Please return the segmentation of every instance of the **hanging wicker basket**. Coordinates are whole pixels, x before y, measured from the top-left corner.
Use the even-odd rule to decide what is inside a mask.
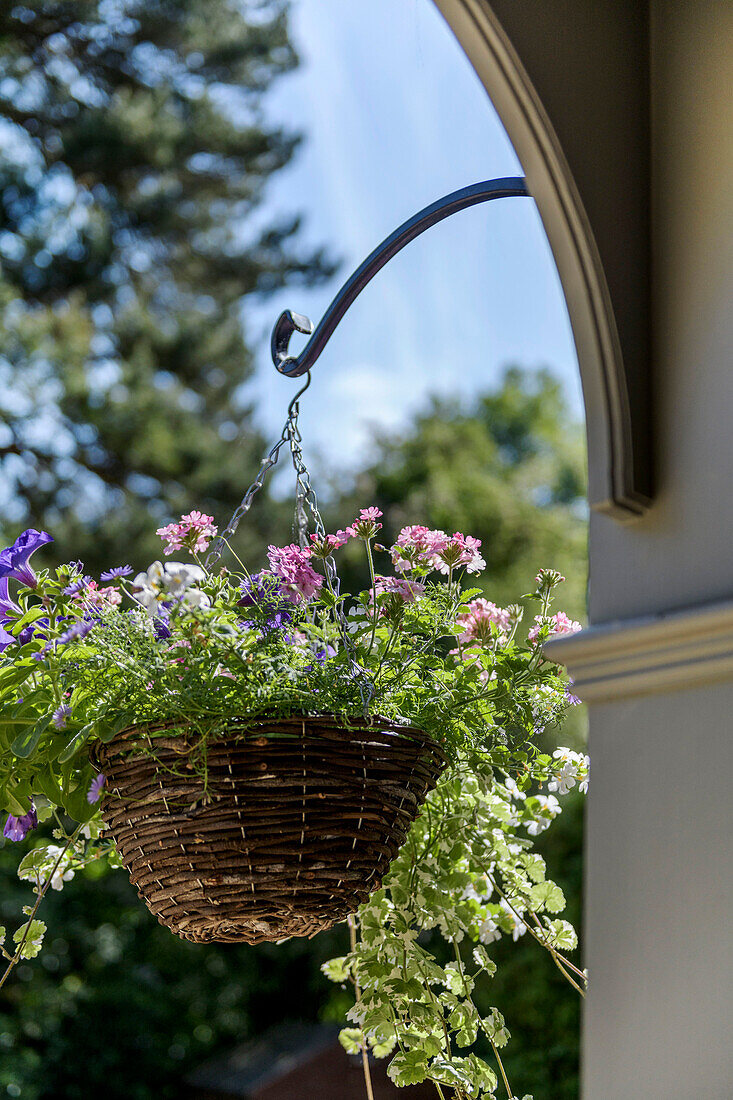
[[[373,718],[346,728],[331,716],[250,721],[234,719],[206,745],[207,796],[195,758],[195,741],[185,724],[131,728],[95,750],[95,760],[108,778],[102,814],[133,884],[152,913],[181,938],[195,942],[257,942],[312,935],[345,918],[378,887],[428,792],[434,787],[446,760],[438,745],[418,729]]]

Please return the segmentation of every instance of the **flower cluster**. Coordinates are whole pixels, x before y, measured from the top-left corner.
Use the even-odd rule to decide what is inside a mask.
[[[582,629],[580,622],[570,619],[565,613],[560,611],[549,617],[541,615],[535,616],[535,626],[531,628],[528,634],[529,643],[533,643],[540,639],[545,640],[550,637],[574,633]]]
[[[585,793],[588,788],[590,769],[590,756],[564,748],[559,748],[553,752],[553,758],[558,762],[554,765],[552,777],[548,783],[548,789],[563,795],[569,792],[577,782],[580,792]]]
[[[339,536],[346,534],[353,538],[368,540],[373,539],[382,527],[382,524],[378,522],[383,513],[377,508],[373,506],[366,509],[361,509],[360,515],[345,532],[339,532]]]
[[[492,643],[498,637],[506,635],[512,624],[512,618],[510,612],[483,598],[479,598],[470,602],[467,606],[467,610],[458,616],[457,623],[461,628],[461,632],[458,637],[459,643],[464,647],[474,644],[485,645]]]
[[[282,591],[292,603],[297,604],[309,600],[318,593],[323,584],[323,578],[315,571],[310,563],[312,552],[309,548],[303,548],[293,544],[282,548],[268,546],[268,560],[272,571],[282,582]]]
[[[413,603],[420,596],[425,595],[425,585],[413,580],[402,578],[377,575],[374,587],[370,595],[371,600],[382,595],[396,596],[403,604]]]
[[[451,536],[440,530],[435,530],[419,525],[410,525],[401,530],[391,551],[394,566],[399,572],[411,571],[428,572],[436,570],[446,575],[464,567],[468,573],[477,573],[484,569],[486,564],[480,553],[481,540],[457,532]]]
[[[158,529],[157,533],[165,542],[164,554],[169,555],[178,550],[184,549],[188,550],[193,554],[204,552],[208,547],[211,539],[217,534],[217,527],[213,524],[213,516],[208,516],[198,511],[191,511],[189,514],[182,516],[180,520]]]
[[[209,598],[201,589],[193,586],[206,578],[202,567],[176,562],[168,562],[164,564],[158,561],[150,565],[147,571],[139,574],[135,577],[133,591],[136,599],[147,611],[150,616],[164,615],[173,602],[181,603],[190,608],[209,607]]]
[[[396,1050],[387,1072],[399,1085],[428,1080],[467,1096],[496,1097],[497,1073],[472,1047],[481,1033],[496,1056],[510,1035],[497,1008],[479,1011],[472,998],[474,981],[495,968],[486,948],[498,941],[533,937],[564,973],[583,976],[563,954],[577,944],[572,926],[552,916],[563,910],[564,899],[532,845],[560,814],[562,795],[588,784],[588,758],[567,748],[545,756],[536,744],[539,731],[561,720],[572,700],[566,679],[542,653],[544,638],[580,628],[551,605],[560,574],[541,569],[532,596],[541,606],[528,637],[520,636],[521,606],[502,607],[462,583],[485,567],[478,538],[417,526],[404,526],[389,549],[375,544],[383,513],[370,506],[346,530],[312,536],[308,546],[269,546],[266,567],[255,573],[158,560],[131,579],[131,566],[119,565],[92,579],[78,562],[35,573],[28,561],[34,550],[52,541],[44,532],[26,531],[0,557],[0,714],[8,718],[4,838],[19,842],[50,817],[79,824],[53,833],[63,845],[35,841],[20,863],[19,876],[32,884],[40,900],[47,889],[59,890],[92,859],[115,857],[101,827],[112,798],[93,747],[133,728],[186,726],[192,747],[190,763],[207,795],[207,748],[238,720],[328,714],[343,717],[343,725],[378,714],[385,722],[417,728],[440,743],[446,762],[444,773],[381,885],[359,912],[360,941],[350,955],[327,964],[327,974],[340,982],[352,980],[362,992],[341,1039],[348,1050],[369,1046],[377,1057]],[[216,532],[211,517],[195,511],[160,530],[168,557],[174,549],[199,554]],[[370,576],[365,591],[343,594],[334,580],[333,555],[349,541],[361,543]],[[28,910],[29,920],[14,932],[15,961],[38,955],[46,927]],[[422,932],[442,935],[450,946],[451,963],[440,963]],[[393,575],[375,569],[375,551],[391,557]],[[144,750],[156,761],[154,736]]]

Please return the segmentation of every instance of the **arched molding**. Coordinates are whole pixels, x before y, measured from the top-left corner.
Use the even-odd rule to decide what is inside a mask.
[[[589,498],[592,509],[625,521],[643,514],[651,503],[652,486],[648,386],[649,357],[644,316],[639,315],[639,301],[630,296],[623,278],[624,254],[618,257],[621,266],[619,284],[631,307],[624,310],[629,348],[622,347],[612,299],[593,229],[557,133],[517,50],[517,39],[522,37],[522,23],[516,25],[513,42],[491,6],[484,0],[434,0],[465,51],[499,115],[518,154],[549,239],[564,290],[578,356],[585,404],[589,469]],[[627,257],[630,278],[645,279],[646,241],[640,242],[636,232]],[[566,63],[557,49],[558,82],[564,81],[568,94],[578,96],[578,88],[559,67]],[[530,18],[537,5],[510,0]],[[640,248],[641,261],[634,266],[633,247]],[[548,56],[542,55],[543,76],[547,77]],[[532,26],[532,43],[536,50],[538,27]],[[550,56],[555,46],[550,36],[545,49]],[[618,250],[621,241],[611,242]]]

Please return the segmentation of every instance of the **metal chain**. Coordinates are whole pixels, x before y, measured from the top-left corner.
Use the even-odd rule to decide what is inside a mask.
[[[311,376],[309,371],[306,383],[297,393],[288,407],[286,420],[280,437],[262,461],[255,480],[248,488],[240,504],[234,512],[223,532],[215,539],[205,560],[206,569],[210,569],[220,558],[227,540],[234,535],[242,519],[250,510],[255,496],[263,486],[266,477],[277,463],[283,446],[288,443],[296,476],[296,494],[294,536],[302,548],[308,543],[308,523],[306,509],[311,513],[316,535],[325,536],[325,530],[318,503],[302,453],[302,438],[298,424],[299,399],[311,383]],[[342,605],[338,600],[340,592],[340,582],[333,557],[329,556],[323,562],[329,586],[337,598],[334,613],[341,638],[359,690],[364,717],[367,718],[369,705],[374,694],[374,686],[358,663]]]
[[[299,409],[299,399],[311,383],[311,376],[308,372],[306,384],[299,390],[288,407],[286,420],[280,437],[262,461],[255,480],[248,488],[240,504],[235,510],[223,532],[216,537],[205,560],[205,568],[210,569],[221,558],[226,541],[235,534],[241,521],[251,508],[255,495],[263,487],[265,479],[272,468],[277,464],[282,447],[291,440],[294,425],[297,432],[297,421]]]
[[[374,695],[374,685],[358,663],[342,605],[338,598],[340,594],[340,580],[333,557],[330,555],[322,561],[329,585],[337,600],[334,606],[334,614],[342,641],[359,690],[364,718],[368,715],[369,704]],[[306,505],[312,517],[316,535],[325,536],[325,529],[318,506],[317,497],[310,480],[310,475],[304,461],[301,446],[302,440],[296,416],[292,424],[292,432],[290,438],[291,457],[296,474],[296,524],[300,522],[298,506],[302,509],[302,515],[304,520]]]

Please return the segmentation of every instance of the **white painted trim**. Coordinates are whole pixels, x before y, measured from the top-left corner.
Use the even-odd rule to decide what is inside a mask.
[[[590,627],[574,635],[569,635],[548,641],[542,650],[549,659],[566,666],[575,683],[574,691],[584,702],[593,703],[624,699],[628,697],[681,690],[718,681],[733,679],[733,601],[664,614],[657,617],[623,621]]]

